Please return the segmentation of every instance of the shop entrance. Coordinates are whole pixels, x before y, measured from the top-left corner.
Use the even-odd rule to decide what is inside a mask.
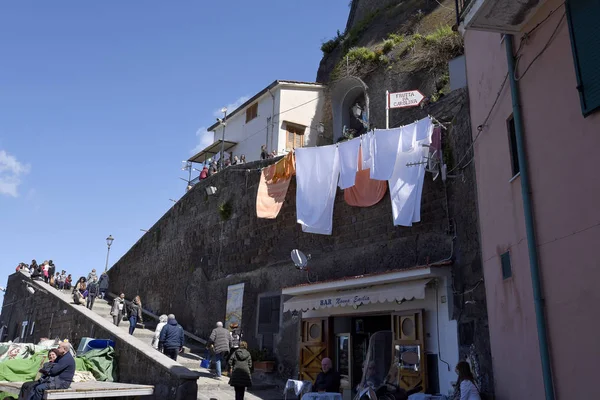
[[[391,314],[379,314],[381,315],[347,316],[333,317],[334,351],[330,352],[334,365],[337,370],[342,376],[342,387],[346,390],[352,390],[358,386],[362,377],[364,363],[366,359],[370,336],[378,331],[391,331]]]

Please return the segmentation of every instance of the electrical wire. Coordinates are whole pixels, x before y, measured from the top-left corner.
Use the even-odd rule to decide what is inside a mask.
[[[452,284],[453,294],[461,296],[466,294],[474,292],[480,284],[484,282],[483,278],[482,278],[470,289],[463,292],[459,292],[455,290],[454,286]]]
[[[547,42],[537,55],[533,58],[529,65],[525,68],[524,72],[519,76],[517,76],[518,65],[521,55],[517,56],[515,63],[514,71],[512,71],[514,79],[519,82],[526,74],[532,66],[542,55],[549,47],[550,45],[556,37],[560,27],[561,27],[562,23],[566,16],[566,13],[563,13],[560,19]]]
[[[483,123],[477,127],[478,132],[469,147],[464,154],[457,163],[455,167],[446,173],[450,174],[455,170],[465,168],[460,166],[465,159],[473,148],[475,143],[481,134],[497,104],[502,94],[502,92],[509,76],[507,72],[504,78],[496,97]],[[467,165],[472,161],[468,161],[470,162],[465,165]]]
[[[436,303],[436,324],[438,352],[438,357],[441,362],[447,365],[448,371],[451,371],[451,367],[449,363],[447,361],[443,360],[442,355],[440,343],[440,339],[439,318],[439,307],[438,288],[438,284],[436,281],[435,285]]]
[[[320,95],[315,98],[308,101],[299,105],[293,107],[280,112],[274,115],[273,117],[278,116],[306,105],[310,103],[318,100],[322,98],[323,96],[324,95]],[[237,145],[243,143],[251,138],[256,135],[267,130],[269,126],[267,124],[267,126],[253,133],[248,136],[243,140],[239,142],[237,142]]]
[[[548,21],[554,14],[558,10],[566,4],[563,2],[555,8],[541,21],[530,30],[524,33],[519,46],[515,54],[517,58],[515,67],[515,71],[512,71],[513,75],[517,81],[523,78],[523,77],[531,67],[549,46],[553,40],[565,16],[564,13],[552,34],[549,40],[541,51],[532,61],[521,76],[517,80],[516,75],[516,70],[520,56],[519,54],[522,49],[533,33]],[[464,169],[472,162],[474,157],[471,158],[465,165],[461,166],[462,161],[468,156],[476,141],[478,139],[487,123],[500,97],[505,84],[509,75],[507,73],[499,90],[495,100],[482,124],[477,127],[478,132],[471,144],[454,168],[447,172],[448,175],[458,169]]]

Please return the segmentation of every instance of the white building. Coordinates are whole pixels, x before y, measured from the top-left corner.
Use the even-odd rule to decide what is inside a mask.
[[[232,156],[238,156],[245,155],[247,161],[260,160],[261,146],[266,145],[268,153],[275,151],[278,155],[282,155],[297,147],[316,146],[319,133],[318,128],[322,118],[322,112],[324,100],[324,85],[316,83],[277,80],[259,92],[235,110],[227,110],[226,125],[218,121],[207,130],[214,133],[214,143],[192,157],[189,161],[201,163],[221,152],[221,144],[224,137],[224,150]]]

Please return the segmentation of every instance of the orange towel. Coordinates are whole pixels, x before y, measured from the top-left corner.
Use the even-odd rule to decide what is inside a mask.
[[[279,178],[276,183],[273,181],[276,171],[276,164],[275,164],[263,169],[261,173],[261,179],[259,185],[257,195],[256,206],[257,218],[275,219],[280,211],[286,196],[287,191],[291,180],[291,175],[286,179]]]
[[[273,176],[271,179],[273,183],[277,183],[281,179],[289,179],[293,175],[295,175],[295,155],[293,151],[290,151],[285,157],[278,161],[275,165],[275,171]]]
[[[356,174],[355,185],[344,190],[344,199],[347,204],[351,206],[362,207],[369,207],[374,205],[383,199],[387,191],[387,181],[374,180],[370,178],[370,169],[362,170],[362,150],[359,150],[358,161],[358,167],[359,171]]]

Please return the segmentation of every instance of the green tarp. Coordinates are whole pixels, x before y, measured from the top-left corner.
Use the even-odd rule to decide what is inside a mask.
[[[90,350],[80,356],[76,357],[76,371],[90,371],[94,376],[97,381],[104,381],[113,382],[118,379],[117,372],[117,368],[115,350],[111,347],[107,347],[103,349],[96,349]]]
[[[76,366],[76,371],[90,371],[97,381],[107,381],[112,382],[117,380],[117,370],[116,366],[115,351],[111,346],[103,349],[97,349],[91,350],[75,358]],[[39,370],[47,359],[47,350],[34,352],[31,356],[21,359],[7,359],[0,363],[0,381],[21,382],[32,381],[36,379]],[[8,395],[0,391],[0,400],[8,396]]]

